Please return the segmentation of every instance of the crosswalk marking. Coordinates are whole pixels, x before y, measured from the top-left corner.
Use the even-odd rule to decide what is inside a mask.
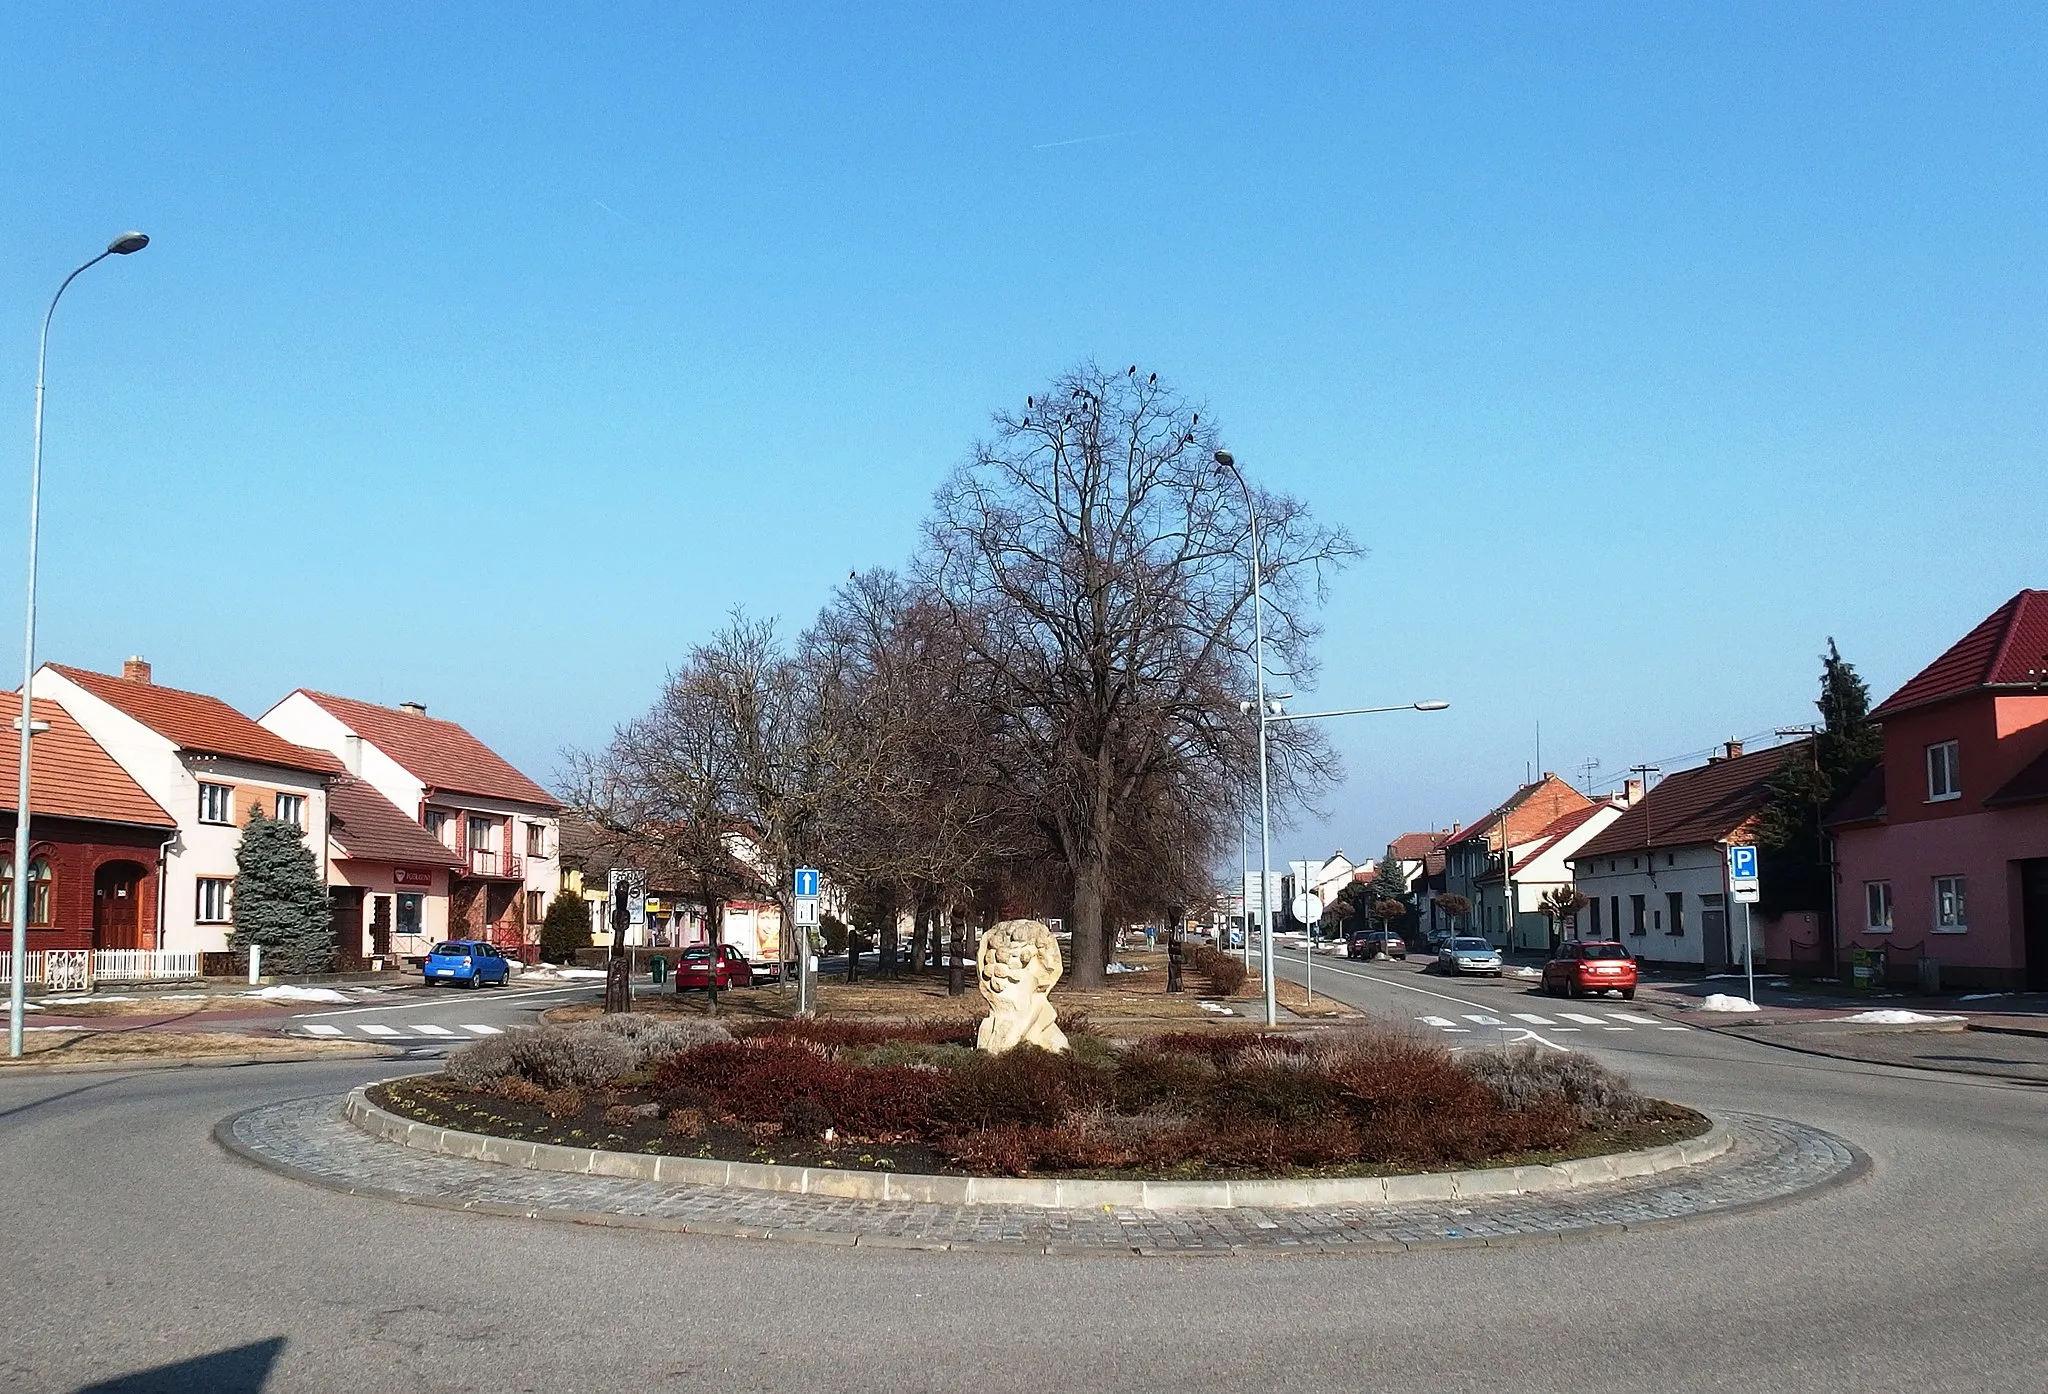
[[[1533,1025],[1550,1027],[1556,1025],[1551,1019],[1537,1014],[1524,1012],[1510,1013],[1518,1020]]]
[[[454,1037],[456,1032],[445,1027],[432,1024],[417,1024],[414,1029],[423,1034],[438,1037]]]
[[[1567,1020],[1587,1025],[1601,1026],[1606,1024],[1600,1018],[1585,1014],[1569,1012],[1563,1012],[1559,1014]]]
[[[1440,1028],[1454,1028],[1454,1024],[1450,1019],[1439,1016],[1424,1016],[1419,1019],[1428,1025]]]
[[[1686,1031],[1693,1028],[1681,1025],[1666,1025],[1658,1028],[1665,1031]]]
[[[1610,1013],[1614,1020],[1631,1024],[1648,1026],[1659,1024],[1653,1019],[1622,1012]]]
[[[463,1024],[460,1029],[479,1035],[492,1035],[501,1033],[500,1028],[483,1024]]]
[[[1499,1026],[1503,1024],[1499,1018],[1482,1014],[1464,1014],[1464,1019],[1482,1026]]]
[[[1560,1012],[1555,1015],[1579,1025],[1560,1025],[1551,1017],[1531,1012],[1516,1011],[1502,1014],[1531,1027],[1543,1028],[1560,1033],[1574,1033],[1589,1029],[1598,1029],[1609,1032],[1627,1032],[1639,1027],[1653,1027],[1666,1031],[1682,1031],[1695,1029],[1687,1026],[1660,1023],[1657,1019],[1626,1012],[1607,1012],[1604,1017],[1578,1012]],[[1456,1024],[1452,1017],[1426,1014],[1415,1019],[1444,1033],[1471,1034],[1473,1028]],[[1479,1027],[1500,1027],[1506,1024],[1501,1017],[1482,1013],[1463,1013],[1462,1019]]]
[[[331,1025],[319,1024],[310,1024],[304,1028],[309,1035],[322,1036],[339,1036],[343,1034],[340,1028]]]
[[[382,1037],[395,1037],[402,1034],[393,1028],[377,1024],[363,1024],[359,1027],[365,1034]]]

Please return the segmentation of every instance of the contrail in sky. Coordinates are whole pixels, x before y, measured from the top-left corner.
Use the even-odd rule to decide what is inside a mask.
[[[1030,149],[1043,150],[1097,142],[1120,138],[1139,134],[1134,129],[1125,131],[1093,135],[1032,145]]]

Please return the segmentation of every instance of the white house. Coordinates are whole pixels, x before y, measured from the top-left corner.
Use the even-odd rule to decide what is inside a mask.
[[[448,877],[448,931],[517,948],[538,944],[538,925],[560,884],[560,805],[547,792],[456,723],[430,716],[416,702],[390,707],[299,688],[259,718],[261,726],[290,741],[331,753],[347,773],[368,784],[450,853],[455,867]]]
[[[150,664],[131,657],[118,677],[56,664],[43,665],[33,677],[33,694],[58,703],[152,799],[177,820],[177,832],[164,855],[160,950],[213,952],[225,949],[231,926],[232,887],[242,828],[253,807],[304,829],[324,880],[328,873],[328,781],[340,765],[324,751],[309,749],[255,723],[215,697],[154,685]]]
[[[1508,868],[1511,872],[1513,903],[1509,909],[1507,880],[1499,862],[1477,880],[1476,916],[1481,927],[1495,942],[1519,949],[1548,949],[1552,922],[1542,909],[1544,898],[1557,889],[1574,883],[1568,859],[1621,817],[1624,810],[1618,802],[1600,801],[1564,814],[1538,831],[1535,837],[1509,848]]]

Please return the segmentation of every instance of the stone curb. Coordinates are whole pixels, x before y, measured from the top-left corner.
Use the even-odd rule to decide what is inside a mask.
[[[343,1104],[344,1117],[369,1135],[419,1151],[526,1169],[653,1182],[937,1205],[1011,1205],[1053,1209],[1113,1207],[1152,1210],[1259,1208],[1280,1210],[1399,1204],[1564,1192],[1580,1187],[1652,1176],[1710,1161],[1729,1150],[1733,1137],[1719,1119],[1700,1137],[1644,1150],[1529,1166],[1377,1177],[1195,1182],[915,1175],[626,1153],[507,1139],[437,1127],[403,1118],[369,1102],[367,1084],[350,1091]]]
[[[224,1068],[263,1064],[287,1064],[380,1059],[405,1059],[410,1052],[400,1049],[365,1044],[367,1048],[360,1052],[305,1052],[225,1056],[199,1056],[162,1059],[142,1059],[126,1062],[62,1062],[45,1065],[0,1065],[0,1080],[15,1074],[46,1074],[120,1072],[190,1068]]]

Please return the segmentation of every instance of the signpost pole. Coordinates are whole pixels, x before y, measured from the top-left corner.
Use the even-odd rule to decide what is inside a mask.
[[[1732,900],[1743,906],[1744,962],[1749,1002],[1755,1004],[1754,947],[1750,906],[1760,900],[1760,867],[1757,848],[1750,844],[1730,844],[1727,853],[1727,882]]]

